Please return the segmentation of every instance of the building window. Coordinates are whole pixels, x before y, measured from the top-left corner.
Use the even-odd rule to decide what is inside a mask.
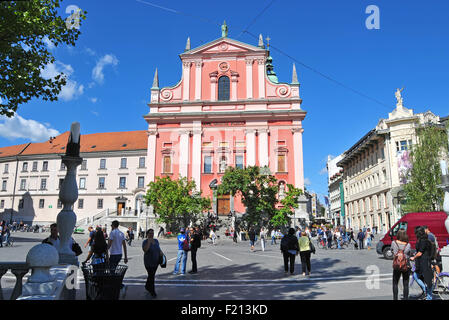
[[[46,184],[47,180],[48,179],[45,178],[41,179],[40,191],[41,190],[46,190],[47,188]]]
[[[388,208],[389,207],[388,204],[388,200],[387,193],[385,193],[384,196],[385,203],[384,204],[384,208]]]
[[[59,181],[58,189],[61,189],[62,187],[62,183],[63,185],[64,179],[62,178],[60,178]]]
[[[87,170],[87,160],[83,160],[81,166],[81,170]]]
[[[225,76],[223,76],[218,79],[218,100],[229,100],[230,98],[230,82],[229,77]]]
[[[5,164],[4,168],[4,172],[2,173],[9,173],[9,164]]]
[[[171,156],[164,156],[163,161],[163,173],[171,173]]]
[[[99,189],[105,189],[105,177],[99,177],[98,188]]]
[[[144,188],[144,178],[143,176],[139,176],[138,179],[138,188]]]
[[[42,208],[40,209],[44,208],[44,199],[39,199],[39,208]]]
[[[106,169],[106,159],[100,159],[100,169]]]
[[[212,156],[205,156],[204,159],[204,167],[203,169],[204,173],[212,173]]]
[[[277,157],[277,172],[286,172],[286,155],[284,154],[278,154]]]
[[[244,156],[242,155],[236,155],[235,161],[236,163],[236,168],[243,169],[244,167]]]
[[[125,189],[126,187],[126,177],[120,177],[119,180],[119,188],[121,189]]]
[[[24,172],[28,171],[28,163],[26,162],[23,163],[22,172]]]
[[[7,180],[3,180],[2,183],[2,187],[1,191],[6,191],[7,189]]]
[[[139,168],[145,168],[145,157],[140,157],[139,160]]]
[[[97,199],[97,209],[102,209],[103,207],[103,199]]]
[[[219,173],[224,173],[226,171],[227,165],[227,160],[226,156],[221,156],[219,164]]]
[[[5,202],[6,201],[2,200],[0,202],[0,209],[3,209],[5,204]]]
[[[58,209],[62,208],[62,203],[60,199],[58,199],[57,206]]]
[[[20,188],[20,190],[26,190],[26,179],[21,179]]]
[[[19,209],[23,209],[24,207],[24,201],[25,200],[21,199],[19,201],[18,207]]]
[[[83,209],[84,205],[84,199],[78,199],[78,209]]]
[[[125,158],[121,158],[121,163],[120,168],[123,169],[127,167],[127,159]]]
[[[80,178],[79,183],[79,189],[86,189],[86,178],[82,177],[84,178]]]
[[[42,171],[48,171],[48,161],[44,161],[43,164]]]
[[[32,165],[32,171],[35,172],[37,171],[38,163],[37,161],[34,161]]]

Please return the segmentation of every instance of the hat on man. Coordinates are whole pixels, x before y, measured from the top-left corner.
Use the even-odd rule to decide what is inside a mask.
[[[182,227],[180,230],[181,233],[184,233],[185,231],[184,227],[183,229]]]

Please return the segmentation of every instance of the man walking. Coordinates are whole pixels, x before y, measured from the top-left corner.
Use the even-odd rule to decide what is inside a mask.
[[[108,249],[110,252],[109,261],[111,269],[115,269],[121,260],[124,252],[124,262],[126,265],[128,261],[127,256],[127,250],[125,238],[124,234],[118,229],[119,223],[116,219],[111,223],[112,230],[109,235],[108,244]]]
[[[201,246],[201,237],[198,226],[194,230],[194,228],[189,229],[191,230],[191,241],[190,239],[191,247],[191,252],[192,270],[188,273],[192,274],[196,274],[197,272],[197,263],[196,259],[197,251]]]
[[[127,236],[128,244],[130,247],[133,239],[134,239],[134,235],[132,227],[129,227],[127,231]]]
[[[177,258],[173,274],[175,275],[179,273],[180,265],[182,260],[181,271],[180,275],[185,275],[188,252],[188,248],[184,244],[184,243],[187,239],[187,245],[189,242],[185,233],[185,229],[181,227],[180,232],[180,233],[177,238],[178,242],[178,249]]]
[[[95,235],[95,231],[92,226],[89,226],[88,229],[89,233],[89,237],[85,245],[84,244],[84,248],[86,248],[88,244],[91,247],[92,246]]]
[[[361,230],[363,229],[359,229],[359,234],[358,232],[357,238],[359,241],[359,248],[360,250],[364,249],[364,243],[365,235],[363,231]]]
[[[271,232],[271,236],[272,242],[271,240],[271,245],[276,244],[276,232],[274,228]]]
[[[250,240],[251,247],[251,251],[254,251],[254,249],[256,238],[256,232],[255,232],[253,227],[251,227],[248,235]]]

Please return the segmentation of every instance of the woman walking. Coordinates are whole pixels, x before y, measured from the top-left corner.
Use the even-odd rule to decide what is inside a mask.
[[[416,261],[415,265],[416,269],[413,276],[416,281],[422,288],[426,295],[426,300],[432,300],[433,284],[432,286],[433,275],[431,267],[431,259],[432,245],[423,227],[417,227],[415,230],[415,234],[417,238],[417,242],[416,247],[417,252],[414,256],[409,259],[412,261]]]
[[[150,293],[153,298],[157,297],[155,290],[155,284],[154,286],[155,276],[156,272],[159,265],[159,260],[162,253],[157,239],[154,239],[154,229],[149,229],[146,234],[147,238],[143,241],[142,246],[144,253],[144,265],[148,273],[148,277],[145,285],[145,289]]]
[[[305,231],[301,233],[301,237],[299,240],[299,248],[301,261],[302,271],[302,275],[306,277],[306,272],[307,270],[307,275],[308,277],[311,273],[311,265],[310,261],[311,253],[311,249],[310,240]]]
[[[298,238],[294,235],[296,231],[292,228],[290,228],[287,235],[282,238],[280,247],[283,255],[284,262],[284,266],[285,274],[288,274],[289,270],[288,262],[290,262],[290,274],[293,275],[294,273],[295,256],[297,255],[299,250],[298,243]]]
[[[409,263],[411,252],[411,247],[409,243],[409,239],[405,230],[402,229],[398,231],[397,240],[392,242],[391,248],[392,248],[396,263],[394,261],[393,268],[393,299],[398,301],[398,285],[401,275],[403,282],[403,296],[404,300],[408,300],[409,292],[409,282],[410,272]],[[405,268],[395,268],[395,265],[401,264],[401,261],[404,261],[406,266]]]
[[[83,266],[85,264],[91,259],[91,264],[94,272],[95,272],[101,269],[105,269],[109,262],[109,258],[107,244],[102,231],[101,228],[97,227],[96,230],[91,247],[87,257],[84,262],[82,262]]]

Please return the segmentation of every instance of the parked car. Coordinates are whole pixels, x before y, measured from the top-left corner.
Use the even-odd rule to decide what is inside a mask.
[[[396,238],[397,234],[400,229],[406,229],[412,249],[416,249],[416,237],[414,232],[416,227],[426,225],[429,229],[436,237],[438,242],[439,248],[446,246],[449,239],[449,235],[445,227],[445,221],[447,217],[447,213],[440,211],[442,212],[421,212],[409,213],[405,215],[397,222],[390,229],[381,240],[377,243],[376,250],[378,254],[382,254],[385,258],[390,260],[393,259],[393,253],[391,249],[391,244]]]

